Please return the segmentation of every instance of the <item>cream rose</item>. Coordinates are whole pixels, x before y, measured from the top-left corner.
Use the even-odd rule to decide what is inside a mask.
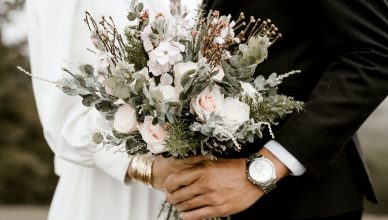
[[[138,127],[140,133],[143,139],[147,144],[147,147],[150,152],[155,154],[164,152],[168,150],[168,149],[164,142],[167,136],[167,131],[160,125],[159,124],[153,125],[152,122],[154,118],[151,116],[146,116],[143,124],[139,124]]]
[[[117,132],[121,133],[125,133],[128,134],[133,132],[137,130],[137,124],[136,111],[130,105],[126,104],[125,104],[120,107],[119,107],[117,111],[114,115],[114,128]]]
[[[218,114],[223,107],[223,96],[218,86],[214,86],[211,91],[210,91],[208,87],[202,91],[199,95],[191,100],[191,109],[198,117],[201,121],[205,121],[209,119],[211,114],[213,113]]]
[[[159,101],[175,102],[179,101],[179,95],[176,90],[176,88],[170,85],[163,85],[161,84],[157,86],[153,83],[150,86],[150,93],[152,97]]]
[[[229,97],[224,99],[223,108],[221,115],[222,120],[221,124],[227,129],[232,132],[235,132],[242,124],[250,119],[249,117],[250,113],[250,106],[240,101],[236,98]]]

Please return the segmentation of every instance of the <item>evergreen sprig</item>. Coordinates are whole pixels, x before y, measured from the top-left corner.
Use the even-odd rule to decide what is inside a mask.
[[[135,68],[136,71],[140,71],[142,69],[147,66],[148,56],[145,50],[141,41],[137,35],[131,28],[127,28],[125,31],[125,35],[127,42],[127,43],[124,48],[126,54],[125,59],[128,63],[133,64],[134,64]]]
[[[304,102],[296,101],[291,97],[286,96],[278,94],[263,98],[259,94],[254,97],[248,96],[242,96],[240,100],[250,106],[250,117],[254,119],[255,122],[267,122],[273,125],[277,119],[282,119],[288,114],[289,114],[293,111],[299,112],[303,110]]]
[[[167,128],[168,136],[165,142],[169,149],[169,154],[176,158],[186,158],[191,155],[196,153],[201,139],[198,134],[196,136],[189,128],[189,124],[181,120],[177,120]]]

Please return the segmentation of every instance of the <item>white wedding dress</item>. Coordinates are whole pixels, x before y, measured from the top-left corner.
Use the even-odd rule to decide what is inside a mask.
[[[51,84],[33,79],[34,92],[39,115],[44,131],[45,138],[55,155],[55,172],[60,177],[49,212],[48,220],[155,220],[163,198],[163,194],[133,182],[125,183],[125,176],[131,158],[124,153],[117,153],[113,150],[99,150],[94,144],[90,143],[90,135],[92,131],[106,126],[105,121],[97,110],[82,106],[80,98],[66,96],[57,88]],[[32,73],[40,77],[54,81],[60,79],[63,73],[60,68],[65,67],[75,71],[79,64],[94,62],[93,55],[85,48],[93,48],[89,39],[89,31],[83,21],[85,9],[95,16],[112,15],[117,25],[121,28],[127,24],[126,15],[129,1],[123,0],[27,0],[29,31],[29,44]],[[150,14],[154,15],[158,12],[167,12],[169,8],[169,0],[145,0],[145,7],[150,9]],[[195,0],[187,0],[183,2],[191,9],[195,8],[199,3]]]

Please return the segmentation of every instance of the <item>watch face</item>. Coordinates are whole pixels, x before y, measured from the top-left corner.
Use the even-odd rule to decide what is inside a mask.
[[[274,170],[272,165],[271,162],[266,159],[256,159],[251,162],[251,163],[248,171],[250,176],[253,180],[257,182],[262,183],[269,181],[272,178]]]

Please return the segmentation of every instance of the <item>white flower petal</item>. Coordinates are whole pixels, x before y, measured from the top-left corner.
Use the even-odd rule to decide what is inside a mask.
[[[169,57],[166,55],[162,55],[164,56],[159,56],[156,58],[157,62],[161,65],[165,65],[165,64],[169,63]]]

